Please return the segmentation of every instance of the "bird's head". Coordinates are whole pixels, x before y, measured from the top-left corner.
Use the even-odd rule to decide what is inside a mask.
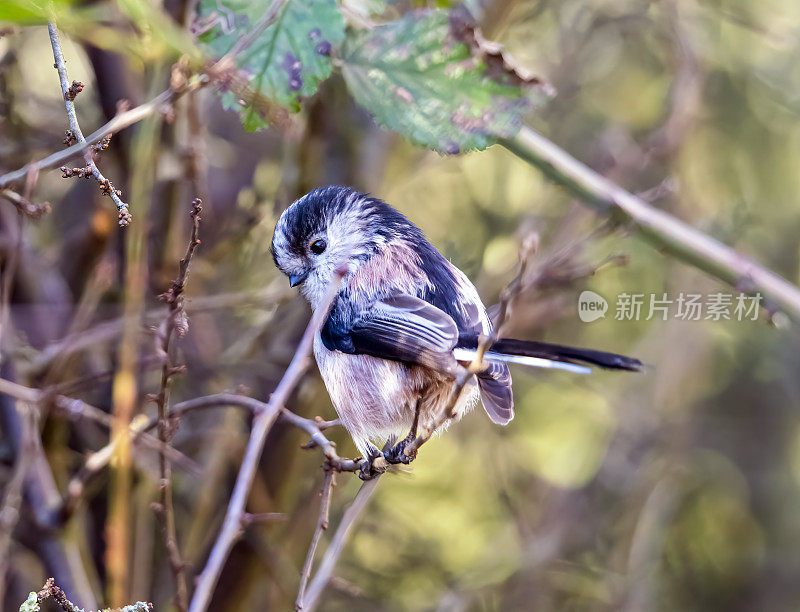
[[[291,286],[297,286],[314,308],[323,298],[338,266],[346,263],[350,275],[393,240],[415,238],[418,231],[405,217],[382,201],[348,187],[330,186],[316,189],[297,200],[284,211],[276,225],[271,248],[273,258],[278,269],[288,276]]]

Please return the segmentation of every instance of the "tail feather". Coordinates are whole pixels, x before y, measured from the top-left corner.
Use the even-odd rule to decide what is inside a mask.
[[[477,376],[482,404],[487,414],[495,424],[506,425],[514,418],[514,405],[510,372],[506,364],[494,362]]]
[[[511,339],[500,339],[491,346],[486,358],[491,358],[491,353],[502,355],[545,360],[553,364],[548,366],[532,362],[527,365],[538,365],[542,367],[559,367],[554,364],[578,364],[582,363],[596,366],[606,369],[632,371],[641,371],[644,366],[639,359],[602,351],[565,346],[535,341],[527,341]],[[459,336],[457,348],[475,350],[478,345],[478,334],[464,334]],[[508,358],[507,361],[517,361]]]

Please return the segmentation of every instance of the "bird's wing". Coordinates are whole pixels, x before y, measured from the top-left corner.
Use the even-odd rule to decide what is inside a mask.
[[[452,351],[458,340],[459,334],[456,324],[448,314],[419,298],[410,295],[402,294],[387,297],[372,303],[368,309],[353,314],[349,325],[338,318],[335,308],[321,331],[321,339],[326,348],[353,354],[364,354],[385,359],[426,366],[449,373],[454,373],[456,364]]]
[[[482,404],[487,414],[494,423],[506,425],[514,418],[514,405],[511,376],[507,364],[497,360],[489,360],[486,354],[484,361],[484,368],[477,376]],[[464,273],[453,266],[455,275],[460,285],[463,298],[458,305],[463,315],[463,325],[459,335],[490,333],[492,326],[477,291]],[[455,349],[454,356],[459,360],[472,360],[477,355],[475,351],[468,355],[462,349]]]

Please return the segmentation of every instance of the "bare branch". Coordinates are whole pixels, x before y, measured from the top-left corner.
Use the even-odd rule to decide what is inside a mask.
[[[208,80],[202,80],[182,90],[168,89],[146,103],[119,114],[85,138],[83,142],[79,142],[38,161],[31,162],[19,169],[0,176],[0,187],[5,187],[23,179],[31,169],[43,170],[57,167],[76,156],[85,154],[90,151],[93,144],[99,142],[108,136],[134,124],[159,111],[167,106],[181,95],[206,83]]]
[[[175,606],[182,612],[188,608],[188,593],[185,567],[177,540],[171,480],[171,467],[163,448],[168,447],[178,420],[169,417],[167,410],[169,398],[169,381],[179,369],[170,356],[172,340],[175,334],[184,335],[186,328],[186,316],[183,306],[183,294],[192,257],[200,243],[199,236],[200,214],[202,210],[201,202],[197,197],[193,202],[190,214],[192,221],[192,231],[185,256],[180,262],[178,275],[167,292],[160,297],[168,306],[168,314],[160,329],[160,341],[159,352],[162,356],[162,372],[159,392],[155,398],[158,415],[158,438],[163,446],[159,454],[160,492],[160,501],[157,514],[162,525],[168,557],[176,584]]]
[[[324,530],[328,529],[330,508],[333,488],[336,484],[335,479],[335,472],[331,469],[325,469],[325,478],[322,486],[319,516],[315,530],[307,554],[303,569],[301,573],[301,579],[295,606],[296,610],[302,610],[304,607],[304,597],[306,589],[312,569],[315,554]]]
[[[493,330],[490,334],[480,336],[475,357],[467,368],[460,367],[446,405],[435,417],[432,421],[421,423],[417,437],[404,447],[404,453],[409,457],[415,456],[418,450],[433,434],[440,426],[453,417],[454,410],[461,396],[462,391],[471,378],[483,369],[483,358],[486,352],[498,338],[510,314],[514,300],[524,288],[528,261],[535,248],[534,241],[526,241],[521,245],[520,256],[520,270],[518,274],[502,292]]]
[[[130,215],[127,204],[120,197],[121,193],[114,186],[100,171],[94,161],[91,148],[89,147],[78,122],[74,103],[75,95],[82,89],[70,84],[67,74],[66,67],[55,23],[48,23],[48,29],[55,62],[55,66],[58,72],[71,133],[77,141],[76,145],[81,145],[87,166],[91,173],[100,185],[103,192],[113,200],[118,210],[120,226],[127,226],[130,220]]]
[[[203,612],[207,609],[220,574],[230,551],[240,534],[241,528],[241,519],[267,433],[294,389],[309,366],[314,337],[326,319],[346,269],[343,265],[337,269],[334,279],[330,284],[326,297],[321,306],[315,311],[290,364],[272,396],[266,409],[258,413],[253,422],[250,439],[234,488],[221,531],[215,542],[206,565],[197,581],[197,586],[189,608],[190,612]]]
[[[525,126],[514,138],[503,140],[501,144],[518,156],[539,168],[550,178],[565,187],[585,203],[616,222],[632,227],[646,240],[676,257],[733,286],[738,290],[752,294],[760,293],[796,320],[800,322],[800,289],[784,279],[729,247],[663,211],[654,208],[572,157],[553,143]]]
[[[346,510],[327,550],[316,574],[310,583],[303,602],[303,611],[312,612],[316,606],[323,591],[330,581],[337,562],[346,543],[353,527],[361,515],[375,491],[380,478],[375,478],[365,482],[359,490],[351,506]]]

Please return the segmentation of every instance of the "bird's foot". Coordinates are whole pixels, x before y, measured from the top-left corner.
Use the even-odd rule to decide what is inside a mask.
[[[382,452],[376,447],[371,447],[362,463],[361,469],[358,475],[361,480],[366,481],[378,477],[386,471],[386,461]]]
[[[416,451],[409,455],[405,453],[406,446],[414,439],[410,436],[409,436],[399,442],[395,445],[384,452],[383,455],[384,459],[390,464],[410,464],[416,457]]]

